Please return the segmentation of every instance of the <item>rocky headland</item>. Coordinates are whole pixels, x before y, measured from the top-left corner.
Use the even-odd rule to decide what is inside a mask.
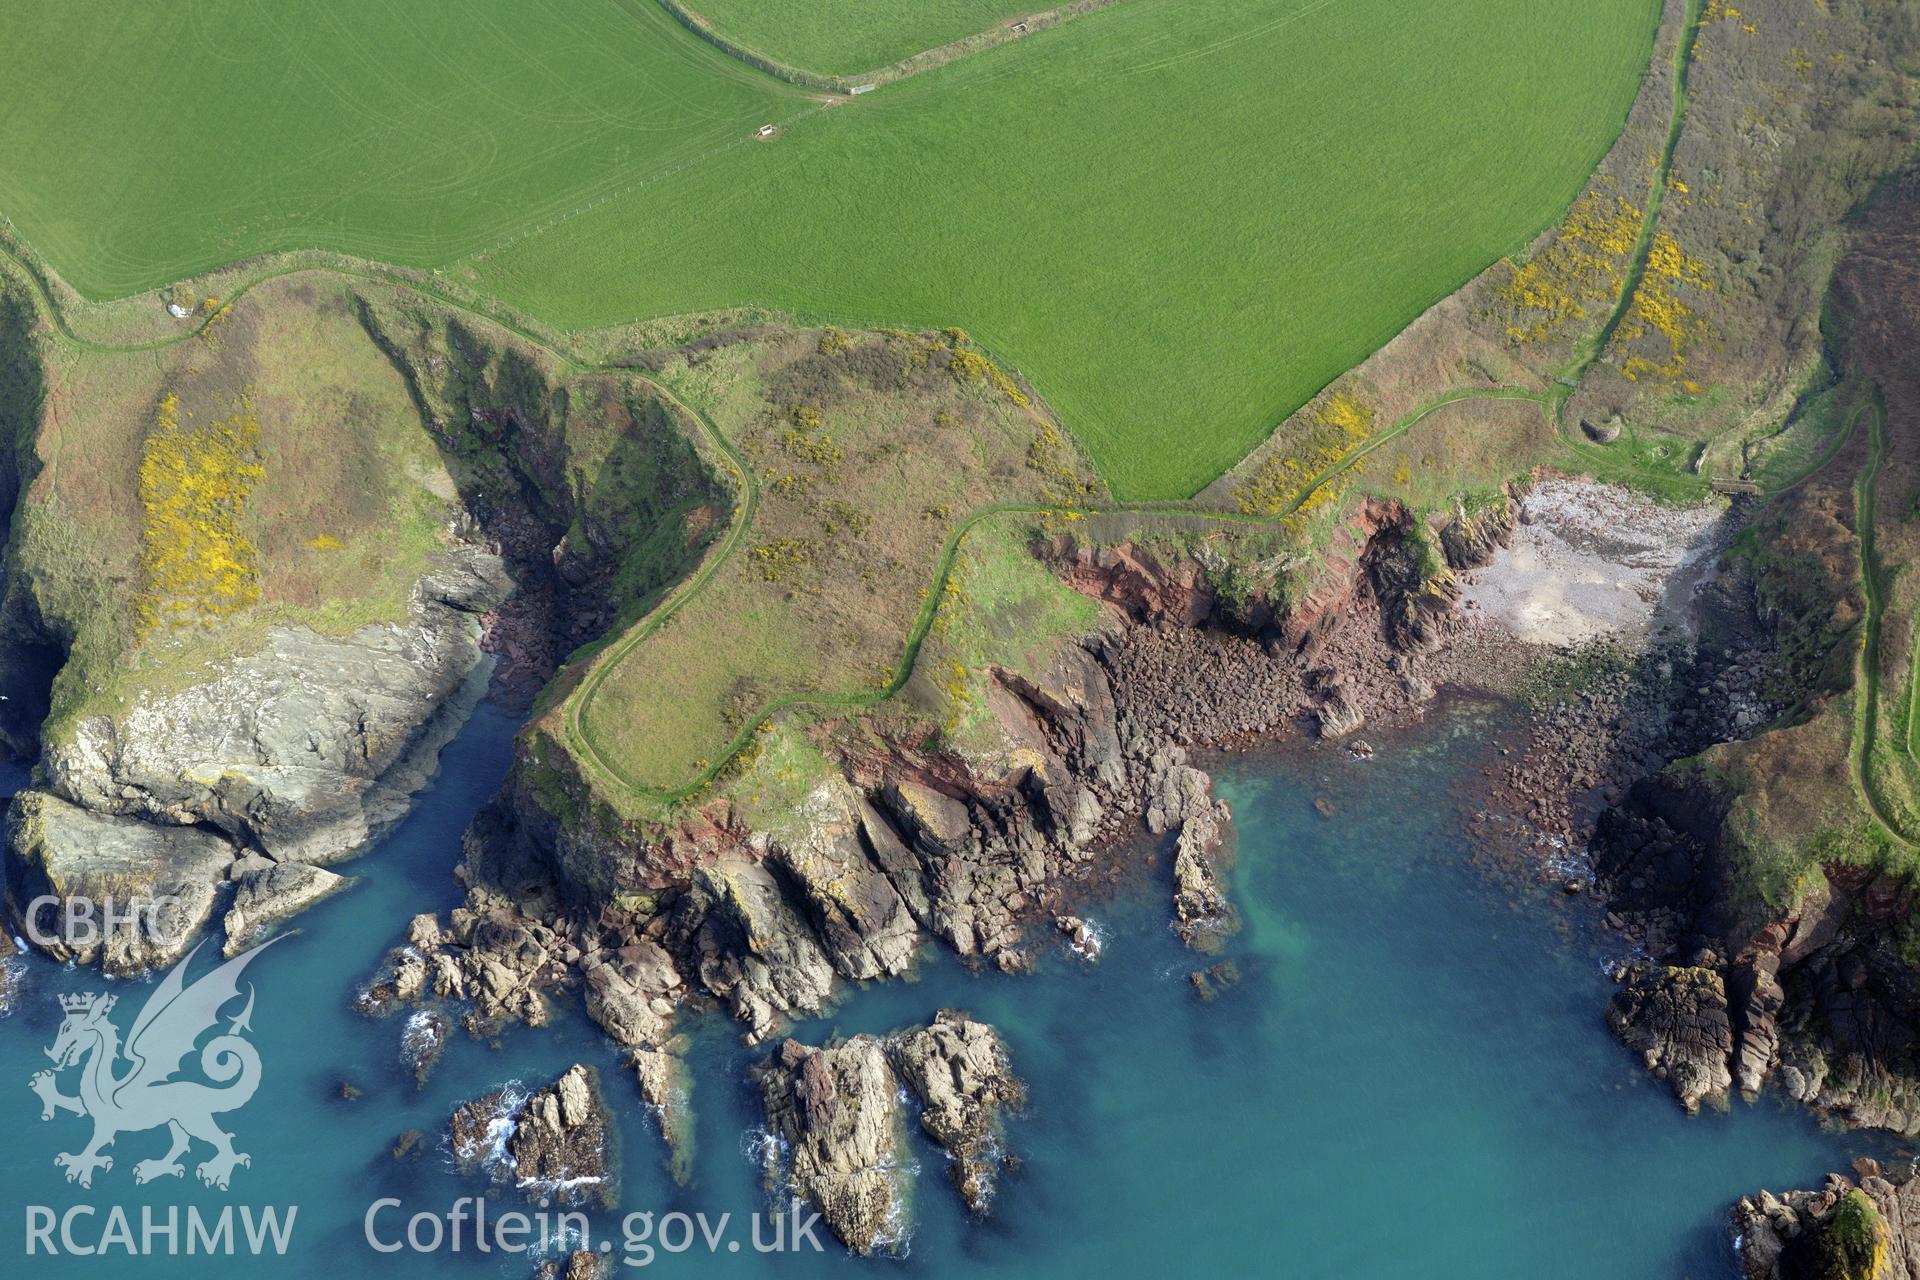
[[[207,678],[174,693],[145,699],[120,715],[85,718],[68,739],[48,744],[31,787],[18,794],[7,815],[6,897],[18,932],[26,933],[24,912],[41,899],[36,934],[57,940],[42,949],[122,975],[165,965],[178,958],[227,901],[225,924],[230,953],[348,882],[323,866],[354,854],[400,817],[433,774],[439,752],[486,689],[487,664],[480,647],[483,617],[513,590],[498,556],[478,545],[447,554],[418,584],[408,624],[368,626],[340,640],[290,628],[271,630],[263,651],[218,665]],[[159,912],[69,934],[60,904],[69,899],[103,903],[160,902]]]
[[[1736,1203],[1730,1217],[1745,1280],[1913,1280],[1920,1275],[1920,1186],[1909,1174],[1882,1170],[1877,1161],[1857,1159],[1851,1177],[1830,1173],[1819,1190],[1798,1190],[1777,1194],[1763,1190]]]

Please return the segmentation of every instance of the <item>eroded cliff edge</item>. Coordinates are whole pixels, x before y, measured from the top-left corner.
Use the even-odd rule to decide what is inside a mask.
[[[487,691],[525,701],[565,651],[682,574],[726,499],[665,404],[614,381],[579,377],[532,345],[393,288],[355,287],[321,271],[277,277],[229,305],[207,299],[199,328],[142,359],[75,347],[19,277],[0,271],[7,539],[0,575],[0,722],[12,753],[34,765],[31,785],[15,797],[6,822],[5,897],[14,932],[51,954],[125,974],[168,963],[217,921],[231,952],[351,882],[327,867],[366,850],[432,776],[440,749]]]

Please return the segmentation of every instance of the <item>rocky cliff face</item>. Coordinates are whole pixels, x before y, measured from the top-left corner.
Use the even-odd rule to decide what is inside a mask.
[[[1418,673],[1424,657],[1395,648],[1394,636],[1420,649],[1450,629],[1444,604],[1429,615],[1423,583],[1452,571],[1439,559],[1411,577],[1368,567],[1410,558],[1402,543],[1439,546],[1404,510],[1381,508],[1358,516],[1346,589],[1314,596],[1309,617],[1255,593],[1222,599],[1201,562],[1133,546],[1093,547],[1062,541],[1041,549],[1072,585],[1112,606],[1105,625],[1028,674],[997,669],[986,702],[1016,763],[995,770],[872,731],[828,732],[820,743],[841,768],[796,807],[806,821],[779,837],[741,825],[723,803],[687,812],[665,827],[624,824],[606,816],[556,743],[528,741],[501,797],[470,829],[463,872],[470,900],[446,925],[420,921],[370,989],[370,1008],[421,1000],[468,1001],[474,1027],[512,1018],[542,1021],[552,992],[580,988],[591,1013],[622,1044],[642,1055],[670,1044],[674,1010],[689,999],[716,999],[740,1020],[750,1042],[773,1037],[788,1020],[826,1009],[846,982],[899,976],[930,941],[1012,971],[1048,944],[1068,887],[1096,870],[1110,841],[1135,831],[1163,840],[1173,868],[1170,913],[1183,939],[1208,950],[1236,926],[1221,876],[1231,819],[1186,747],[1237,743],[1318,718],[1337,700],[1357,720],[1416,707],[1435,691]],[[1498,533],[1480,532],[1462,546],[1492,545]]]
[[[46,744],[39,783],[50,794],[89,810],[158,824],[202,826],[279,862],[324,864],[353,852],[401,813],[432,770],[434,756],[481,690],[469,682],[480,662],[480,616],[504,602],[513,587],[498,556],[476,546],[447,554],[419,583],[406,624],[369,626],[340,640],[288,628],[272,630],[260,652],[231,660],[177,694],[148,698],[121,715],[89,717],[67,740]]]
[[[1690,756],[1639,784],[1599,823],[1594,858],[1615,919],[1640,937],[1669,978],[1641,975],[1629,987],[1662,980],[1666,995],[1620,1012],[1629,1042],[1695,1064],[1686,1078],[1714,1082],[1701,1098],[1735,1086],[1748,1096],[1771,1084],[1844,1124],[1920,1133],[1920,970],[1914,966],[1917,890],[1904,837],[1887,837],[1882,814],[1865,806],[1853,735],[1861,734],[1862,629],[1867,603],[1860,585],[1860,509],[1857,481],[1869,462],[1865,425],[1839,444],[1833,463],[1760,510],[1744,608],[1726,592],[1715,601],[1717,619],[1764,633],[1777,655],[1789,696],[1752,688],[1737,669],[1695,678],[1696,709],[1671,754]],[[1835,278],[1832,300],[1837,359],[1851,392],[1884,411],[1891,461],[1881,473],[1875,551],[1889,578],[1915,554],[1906,516],[1920,487],[1907,446],[1920,416],[1920,385],[1911,345],[1920,328],[1920,172],[1894,178],[1860,218]],[[1902,687],[1909,673],[1901,665],[1876,674],[1884,686]],[[1886,614],[1889,627],[1910,625],[1897,608]],[[1770,702],[1786,715],[1754,714]]]
[[[349,855],[398,818],[432,775],[439,751],[484,690],[480,618],[512,590],[497,555],[469,545],[448,554],[421,580],[406,624],[368,626],[341,640],[290,627],[272,630],[262,651],[222,663],[204,680],[173,694],[146,698],[121,715],[87,718],[69,739],[48,744],[33,787],[18,796],[7,821],[6,899],[18,932],[44,939],[48,952],[122,974],[171,963],[214,916],[225,883],[238,886],[228,919],[230,940],[236,944],[342,886],[345,880],[314,866]],[[42,902],[28,934],[26,916],[33,903],[49,898],[114,904],[125,915],[134,901],[162,903],[156,913],[70,928],[59,905]]]
[[[116,603],[104,609],[27,531],[45,510],[23,508],[0,566],[0,743],[38,759],[34,782],[12,814],[5,872],[11,921],[51,952],[128,972],[172,961],[204,926],[223,914],[231,949],[347,883],[322,867],[356,853],[402,814],[434,770],[439,751],[489,685],[507,700],[527,700],[552,675],[557,655],[606,629],[619,609],[678,576],[725,510],[719,487],[665,402],[616,376],[563,377],[547,354],[479,321],[463,322],[405,291],[372,287],[337,297],[311,288],[272,300],[293,315],[321,307],[330,339],[355,358],[355,387],[389,377],[395,412],[410,400],[420,433],[404,463],[409,503],[431,511],[437,550],[385,558],[377,608],[400,618],[336,636],[288,623],[242,643],[218,631],[142,636]],[[33,307],[8,293],[0,310],[0,518],[20,503],[58,504],[24,485],[38,462],[47,361],[35,343]],[[130,898],[167,900],[153,918],[114,924],[103,939],[58,926],[59,902],[24,915],[36,898],[108,900],[124,915]],[[79,682],[132,654],[146,667],[181,666],[120,702],[79,696]],[[261,302],[248,302],[212,368],[238,382],[279,332],[256,326]],[[308,607],[365,603],[339,582],[261,604],[289,617]],[[288,530],[256,510],[269,529],[256,548],[264,577],[287,576]],[[40,739],[55,671],[74,706]],[[359,448],[356,429],[339,426],[341,449]],[[301,525],[301,555],[323,542]],[[389,527],[363,512],[376,541]]]
[[[1754,917],[1723,861],[1714,799],[1669,778],[1648,783],[1603,820],[1597,860],[1617,917],[1675,963],[1638,968],[1614,1003],[1613,1022],[1629,1044],[1658,1060],[1688,1064],[1671,1079],[1685,1102],[1722,1101],[1732,1086],[1750,1097],[1769,1084],[1849,1125],[1920,1133],[1920,982],[1898,942],[1914,904],[1914,887],[1902,876],[1836,866],[1791,910]]]

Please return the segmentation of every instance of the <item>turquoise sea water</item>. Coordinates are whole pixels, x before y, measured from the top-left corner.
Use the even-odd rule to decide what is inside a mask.
[[[931,952],[917,980],[856,991],[833,1016],[797,1028],[802,1038],[888,1029],[958,1005],[1000,1026],[1032,1098],[1009,1132],[1022,1167],[1004,1178],[991,1221],[965,1220],[936,1150],[914,1135],[919,1174],[906,1259],[856,1265],[829,1239],[827,1253],[756,1255],[747,1219],[764,1200],[747,1150],[760,1118],[734,1027],[714,1017],[691,1024],[697,1147],[692,1186],[673,1188],[657,1136],[612,1048],[575,1012],[544,1031],[513,1030],[497,1048],[457,1037],[424,1092],[398,1065],[399,1021],[366,1022],[346,1004],[415,911],[452,906],[459,832],[507,768],[513,722],[486,706],[443,758],[442,776],[409,819],[352,869],[364,883],[304,917],[302,931],[255,962],[255,1033],[265,1070],[259,1095],[224,1121],[253,1159],[226,1194],[175,1181],[136,1188],[131,1165],[164,1149],[163,1133],[126,1134],[90,1193],[67,1185],[51,1159],[85,1141],[86,1125],[68,1114],[44,1123],[27,1085],[59,1023],[56,993],[100,986],[98,977],[33,960],[16,1011],[0,1025],[0,1276],[528,1276],[525,1255],[377,1254],[364,1242],[362,1219],[373,1200],[396,1196],[408,1206],[379,1219],[382,1239],[398,1238],[408,1211],[441,1211],[476,1189],[447,1170],[443,1149],[402,1167],[387,1152],[403,1129],[440,1130],[452,1104],[513,1078],[537,1087],[576,1059],[596,1065],[620,1114],[621,1210],[594,1213],[593,1234],[620,1247],[623,1212],[731,1214],[717,1251],[654,1252],[648,1272],[806,1276],[861,1268],[874,1275],[1424,1277],[1728,1277],[1735,1274],[1721,1209],[1746,1190],[1804,1184],[1883,1143],[1821,1132],[1805,1115],[1770,1102],[1688,1119],[1603,1028],[1605,945],[1558,895],[1504,885],[1468,864],[1455,783],[1483,763],[1491,712],[1455,711],[1401,736],[1378,738],[1371,762],[1320,749],[1214,762],[1241,834],[1232,885],[1247,926],[1227,947],[1244,980],[1208,1005],[1185,982],[1196,962],[1168,931],[1164,859],[1133,888],[1086,905],[1108,944],[1097,965],[1050,953],[1033,976],[976,975]],[[286,1257],[25,1257],[27,1206],[97,1206],[79,1241],[98,1240],[109,1206],[142,1207],[299,1206]],[[354,1103],[334,1096],[342,1079],[364,1090]],[[118,983],[123,1006],[148,988]]]

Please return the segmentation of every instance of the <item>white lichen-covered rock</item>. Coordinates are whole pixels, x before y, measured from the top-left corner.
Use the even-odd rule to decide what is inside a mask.
[[[404,813],[411,797],[430,777],[435,756],[483,688],[471,679],[480,663],[478,612],[497,606],[512,589],[498,557],[467,547],[421,579],[406,623],[367,625],[345,638],[326,637],[302,628],[274,628],[260,651],[215,665],[205,679],[179,692],[142,699],[122,714],[87,717],[65,740],[47,743],[44,765],[46,789],[87,809],[169,826],[207,825],[280,861],[325,862],[351,854]]]
[[[110,974],[133,974],[178,960],[214,911],[217,890],[235,857],[232,846],[218,835],[192,827],[161,827],[134,819],[96,813],[40,791],[25,791],[16,797],[7,817],[6,895],[17,933],[56,959],[101,965]]]

